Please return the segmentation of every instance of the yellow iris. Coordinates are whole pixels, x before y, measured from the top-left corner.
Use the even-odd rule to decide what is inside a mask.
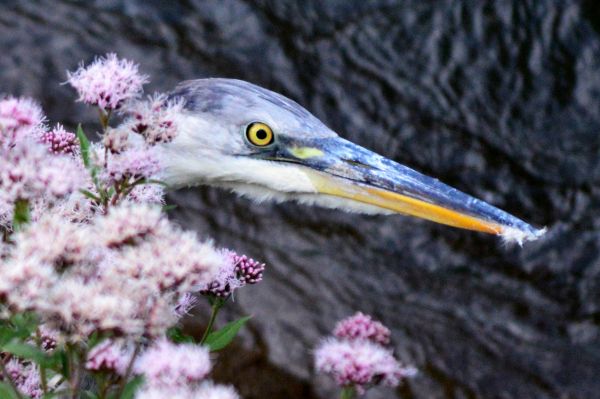
[[[267,125],[263,123],[259,122],[255,122],[248,125],[246,129],[246,136],[250,143],[256,146],[267,146],[273,142],[274,136],[271,128]]]

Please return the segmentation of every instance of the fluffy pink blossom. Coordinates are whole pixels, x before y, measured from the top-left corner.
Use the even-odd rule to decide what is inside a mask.
[[[41,341],[41,346],[43,350],[47,351],[51,351],[56,348],[57,345],[60,338],[59,332],[45,325],[40,325],[39,330]]]
[[[106,371],[115,372],[120,375],[124,375],[130,360],[131,354],[127,353],[118,345],[113,341],[107,340],[95,346],[88,354],[85,366],[87,370],[96,371]]]
[[[220,268],[216,278],[201,289],[200,293],[204,295],[210,295],[223,298],[230,296],[236,289],[248,284],[255,284],[261,281],[266,264],[255,261],[245,255],[239,255],[232,251],[224,251],[228,261]]]
[[[116,247],[124,245],[132,245],[143,239],[149,235],[156,233],[159,229],[168,229],[168,223],[162,215],[160,208],[144,205],[138,206],[128,206],[112,207],[106,216],[99,217],[95,224],[103,244],[108,247]]]
[[[18,360],[13,358],[5,366],[8,374],[20,392],[32,398],[40,398],[43,393],[41,386],[39,371],[36,365],[32,364],[25,364]]]
[[[34,310],[48,326],[59,330],[70,339],[85,337],[95,331],[111,332],[116,336],[153,337],[160,336],[179,319],[174,311],[179,297],[212,279],[225,260],[223,252],[216,250],[210,242],[200,242],[194,233],[184,232],[160,215],[159,210],[148,210],[145,206],[112,208],[107,215],[100,214],[87,224],[72,223],[56,214],[51,213],[30,224],[27,228],[15,235],[15,244],[4,261],[0,263],[0,296],[16,311]]]
[[[138,246],[128,246],[123,248],[117,268],[122,275],[138,279],[144,279],[148,284],[153,283],[159,292],[169,291],[182,295],[204,285],[213,278],[226,259],[221,252],[216,250],[211,242],[200,242],[195,233],[182,231],[171,226]]]
[[[126,129],[116,128],[109,128],[105,134],[103,138],[103,143],[104,147],[108,148],[111,152],[116,154],[121,153],[127,149],[129,145],[129,138],[128,140],[129,133]]]
[[[172,399],[240,399],[235,390],[231,386],[216,385],[209,381],[205,381],[198,386],[183,386],[179,387],[146,385],[136,393],[135,399],[163,399],[167,398]]]
[[[77,137],[74,133],[66,131],[61,124],[57,124],[55,128],[49,131],[41,132],[40,141],[48,146],[51,153],[56,154],[73,154],[78,147]]]
[[[190,293],[185,293],[180,297],[174,310],[176,315],[181,318],[186,315],[197,305],[199,301],[198,301],[197,297]]]
[[[315,367],[317,371],[331,375],[339,386],[354,386],[359,393],[363,393],[368,386],[379,383],[393,387],[397,386],[402,378],[414,376],[417,371],[411,367],[403,367],[394,357],[390,351],[375,343],[365,340],[359,340],[351,341],[331,338],[322,342],[315,351]]]
[[[126,111],[133,117],[127,123],[132,131],[143,136],[146,142],[151,145],[158,143],[164,143],[172,141],[177,133],[177,118],[181,112],[184,104],[181,100],[168,100],[165,95],[156,94],[150,97],[146,102],[139,102]]]
[[[105,57],[97,58],[93,63],[86,67],[80,65],[79,69],[72,73],[68,72],[68,83],[72,85],[77,91],[79,95],[78,100],[87,104],[96,105],[103,111],[117,110],[122,106],[125,101],[139,97],[141,94],[143,85],[148,82],[148,76],[139,74],[137,65],[130,61],[123,59],[118,59],[115,53],[109,53]]]
[[[113,154],[110,158],[107,165],[105,179],[110,183],[124,181],[134,181],[140,179],[146,179],[152,177],[161,170],[159,159],[156,153],[150,148],[139,147],[129,149],[119,154]]]
[[[139,357],[134,366],[134,371],[138,374],[143,374],[146,379],[146,383],[151,386],[172,386],[181,387],[199,382],[205,378],[210,371],[211,367],[208,348],[192,344],[174,344],[164,339],[156,342]]]
[[[355,315],[338,322],[334,331],[334,335],[339,338],[350,339],[348,340],[363,339],[368,340],[383,345],[389,344],[390,340],[390,330],[381,323],[372,319],[371,316],[358,312]]]
[[[73,158],[61,156],[53,156],[40,144],[27,141],[23,141],[10,148],[0,149],[0,157],[3,161],[0,165],[0,198],[11,203],[19,199],[32,200],[38,197],[43,197],[47,200],[63,197],[79,188],[83,184],[85,177]]]
[[[61,267],[65,264],[72,264],[84,259],[94,244],[88,227],[71,223],[55,213],[48,213],[43,216],[35,223],[30,225],[24,230],[16,235],[16,243],[14,252],[18,258],[25,259],[34,259],[39,262],[52,265],[56,267]]]
[[[125,203],[139,204],[164,205],[165,200],[164,199],[165,191],[162,185],[156,184],[142,184],[135,187],[124,200]]]
[[[42,111],[39,105],[31,99],[25,98],[8,97],[0,99],[0,144],[14,144],[14,142],[30,135],[36,128],[40,128],[45,119]]]

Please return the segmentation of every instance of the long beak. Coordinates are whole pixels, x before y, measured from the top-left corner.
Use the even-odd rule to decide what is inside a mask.
[[[403,214],[413,216],[456,227],[499,235],[510,241],[522,242],[536,239],[544,233],[545,229],[537,229],[523,221],[483,201],[470,196],[439,181],[338,137],[321,139],[297,139],[285,138],[278,145],[272,160],[292,162],[304,165],[309,176],[319,193],[345,198]]]

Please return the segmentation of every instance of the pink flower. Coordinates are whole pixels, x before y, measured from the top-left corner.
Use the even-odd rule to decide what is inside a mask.
[[[125,101],[139,97],[142,91],[142,86],[148,82],[148,76],[139,74],[137,65],[130,61],[123,59],[118,59],[115,53],[109,53],[104,57],[98,58],[90,65],[86,67],[80,65],[79,69],[73,73],[68,72],[68,83],[72,85],[77,91],[79,95],[79,100],[87,104],[96,105],[103,111],[117,110],[122,106]]]
[[[61,124],[57,124],[55,128],[49,131],[42,132],[41,134],[40,141],[48,146],[51,153],[56,154],[73,154],[78,147],[77,138],[75,134],[67,131],[64,128]]]
[[[115,372],[120,375],[124,375],[130,360],[131,355],[126,354],[115,342],[108,340],[97,345],[89,352],[85,366],[87,370],[96,371],[106,371]]]
[[[128,112],[132,117],[128,122],[132,131],[143,136],[148,144],[164,143],[172,141],[177,133],[177,128],[176,121],[183,108],[183,102],[180,100],[169,101],[165,95],[156,94],[148,98],[148,102],[140,102],[131,107]]]
[[[6,97],[0,100],[0,144],[11,144],[29,135],[37,128],[41,127],[45,119],[42,111],[39,105],[31,99],[25,98]]]
[[[244,255],[241,256],[232,251],[225,251],[228,261],[220,269],[215,279],[204,286],[200,292],[203,295],[210,295],[223,298],[227,298],[238,288],[242,287],[247,284],[255,284],[261,281],[265,267],[264,263],[262,264]]]
[[[211,369],[208,349],[204,347],[192,344],[181,344],[177,345],[163,339],[158,341],[141,355],[134,365],[134,371],[145,376],[147,384],[153,386],[185,386],[191,384],[197,383],[204,379]]]
[[[41,325],[39,328],[42,349],[46,351],[51,351],[56,348],[59,338],[59,332],[45,325]]]
[[[181,318],[189,313],[198,303],[197,297],[190,293],[185,293],[180,297],[174,310],[176,315]]]
[[[354,386],[359,393],[363,393],[368,386],[381,383],[392,387],[397,386],[402,378],[413,376],[417,371],[411,367],[403,367],[394,357],[391,352],[379,345],[369,341],[363,340],[350,341],[331,338],[321,343],[315,351],[315,367],[317,371],[331,375],[339,386]]]
[[[0,149],[0,157],[3,161],[0,165],[0,199],[4,198],[7,202],[13,202],[19,199],[30,200],[40,197],[51,199],[61,198],[73,192],[83,185],[85,179],[84,172],[77,164],[74,159],[62,156],[53,156],[40,144],[28,141],[22,141],[10,148]]]
[[[239,399],[238,395],[232,387],[214,384],[208,380],[196,387],[192,386],[170,387],[172,386],[156,386],[146,385],[136,393],[135,399],[223,399]]]
[[[144,205],[138,206],[121,206],[111,208],[106,216],[98,218],[96,223],[97,229],[103,244],[110,248],[118,247],[124,245],[133,245],[148,236],[157,232],[159,228],[166,228],[167,221],[163,218],[160,209],[161,208]]]
[[[106,168],[106,174],[105,179],[111,183],[127,180],[134,180],[149,178],[153,176],[160,171],[160,162],[155,152],[148,148],[132,148],[119,154],[114,154],[110,159]]]
[[[247,284],[255,284],[262,281],[263,273],[266,265],[244,255],[240,256],[236,254],[234,256],[234,262],[236,266],[235,271],[238,277],[242,283]]]
[[[8,374],[20,392],[32,398],[40,398],[43,393],[41,386],[39,371],[36,365],[30,364],[26,365],[20,361],[13,358],[5,366]]]
[[[104,136],[103,141],[104,147],[108,148],[111,152],[116,154],[121,153],[126,150],[129,144],[128,135],[130,134],[127,130],[119,128],[115,129],[110,127]]]
[[[390,340],[390,330],[381,323],[372,319],[371,316],[358,312],[353,316],[338,322],[334,331],[334,335],[339,338],[343,338],[351,340],[362,339],[368,340],[383,345],[389,344]]]

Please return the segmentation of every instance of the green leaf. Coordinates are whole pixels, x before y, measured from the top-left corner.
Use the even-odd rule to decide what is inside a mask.
[[[89,191],[84,189],[80,189],[79,191],[85,196],[97,202],[101,202],[101,198]]]
[[[31,312],[24,312],[22,313],[17,313],[11,317],[10,322],[21,338],[26,338],[33,334],[39,325],[39,321],[38,316]]]
[[[234,321],[227,324],[222,328],[209,334],[205,341],[205,345],[209,347],[211,351],[216,351],[220,350],[224,348],[234,339],[238,332],[241,328],[253,316],[247,316]]]
[[[162,211],[164,212],[168,212],[177,208],[177,205],[173,204],[168,204],[170,205],[165,205],[162,207]]]
[[[14,390],[10,384],[4,382],[0,382],[0,398],[13,399],[17,399],[18,397]]]
[[[143,384],[144,380],[142,376],[136,376],[126,384],[121,395],[119,399],[132,399],[134,396],[138,388]]]
[[[18,231],[22,229],[23,226],[27,224],[30,220],[30,210],[29,201],[20,199],[15,202],[14,206],[13,219],[13,227],[14,231]]]
[[[166,334],[168,339],[173,342],[176,343],[194,343],[195,341],[193,337],[188,335],[183,332],[181,328],[177,327],[172,327],[167,330]]]
[[[13,340],[2,346],[2,351],[10,353],[20,358],[25,359],[32,360],[38,364],[46,367],[50,367],[55,365],[58,360],[58,356],[49,356],[44,352],[35,346],[28,344],[20,342],[14,338]]]
[[[80,123],[77,128],[76,134],[79,141],[82,159],[85,167],[88,168],[90,167],[90,143],[85,134]]]

